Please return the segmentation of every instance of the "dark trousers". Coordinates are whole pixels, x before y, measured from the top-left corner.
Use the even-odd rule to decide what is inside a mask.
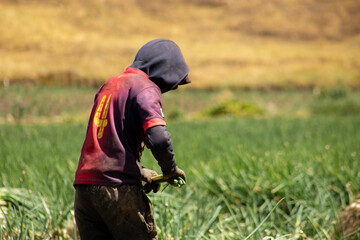
[[[78,185],[76,189],[74,208],[75,208],[75,218],[77,226],[79,230],[81,240],[103,239],[130,240],[153,240],[157,239],[156,225],[154,219],[152,211],[152,206],[150,201],[143,191],[141,186],[129,185],[123,185],[115,187],[106,186]]]

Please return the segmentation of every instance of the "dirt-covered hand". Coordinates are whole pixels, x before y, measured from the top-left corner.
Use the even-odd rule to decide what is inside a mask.
[[[174,170],[168,173],[163,173],[165,181],[166,180],[175,179],[179,177],[183,179],[186,183],[186,176],[184,171],[177,167]]]
[[[158,174],[157,172],[151,169],[146,168],[142,168],[141,171],[141,180],[145,182],[145,184],[143,187],[143,188],[146,194],[152,191],[155,193],[159,191],[160,187],[160,183],[156,183],[152,181],[152,177],[157,176]]]

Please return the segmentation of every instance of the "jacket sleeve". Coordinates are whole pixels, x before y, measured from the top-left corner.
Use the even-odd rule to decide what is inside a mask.
[[[173,146],[170,133],[167,131],[166,126],[158,125],[147,129],[146,134],[146,139],[147,137],[146,144],[151,151],[153,155],[157,161],[164,175],[168,174],[172,172],[176,169],[175,155],[173,151]]]
[[[140,120],[143,127],[145,133],[149,128],[160,125],[166,125],[166,123],[162,111],[162,98],[161,94],[160,89],[153,87],[149,87],[140,92],[137,96],[136,99],[137,108]]]

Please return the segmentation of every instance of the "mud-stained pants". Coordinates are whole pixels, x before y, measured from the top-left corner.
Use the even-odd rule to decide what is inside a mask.
[[[101,239],[132,240],[157,240],[156,226],[153,215],[151,202],[145,194],[140,186],[130,185],[123,185],[115,187],[105,186],[81,185],[77,185],[76,190],[74,207],[76,223],[79,230],[81,240],[97,240]]]

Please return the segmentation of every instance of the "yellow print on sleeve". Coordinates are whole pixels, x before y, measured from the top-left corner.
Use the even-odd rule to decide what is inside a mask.
[[[97,109],[96,113],[94,117],[94,124],[99,128],[97,137],[99,138],[97,139],[101,139],[103,136],[104,129],[108,124],[107,116],[108,114],[109,105],[112,94],[111,94],[107,97],[107,95],[105,95],[103,96],[99,105]],[[104,105],[105,101],[106,101],[105,108],[104,107]],[[105,109],[103,111],[103,107]]]

